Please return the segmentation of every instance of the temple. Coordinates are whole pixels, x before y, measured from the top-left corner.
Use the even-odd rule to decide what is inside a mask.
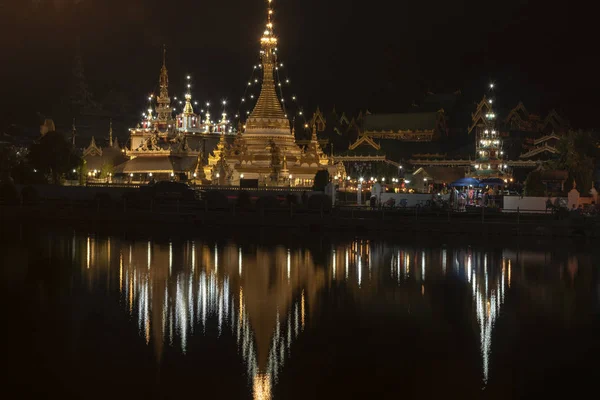
[[[231,146],[223,139],[209,158],[204,171],[206,178],[215,184],[224,185],[238,184],[241,179],[257,180],[259,185],[268,186],[311,186],[318,170],[328,170],[331,175],[346,175],[342,164],[334,164],[332,159],[325,155],[318,141],[316,131],[317,127],[313,123],[311,139],[304,149],[296,141],[288,118],[284,111],[276,92],[274,74],[277,63],[277,46],[278,40],[274,33],[272,18],[273,10],[269,1],[266,28],[261,39],[261,65],[263,76],[261,91],[255,107],[247,119],[242,133],[240,130]]]
[[[497,115],[494,109],[494,103],[495,99],[491,96],[490,97],[484,96],[480,102],[473,117],[473,122],[468,132],[475,131],[476,158],[473,164],[473,176],[480,179],[487,178],[496,178],[505,179],[509,174],[507,168],[509,167],[503,161],[504,157],[503,142],[501,135],[496,123]],[[494,84],[490,84],[490,91],[493,91]]]
[[[129,147],[125,149],[125,154],[129,160],[116,168],[115,172],[124,175],[129,181],[144,182],[172,179],[184,181],[204,180],[203,164],[207,154],[205,150],[215,145],[221,135],[235,133],[224,111],[220,121],[213,121],[207,107],[204,117],[196,113],[192,101],[190,76],[187,77],[187,90],[183,100],[178,101],[183,107],[181,112],[173,117],[176,111],[169,94],[169,79],[166,64],[166,48],[163,52],[163,64],[160,72],[158,97],[151,93],[148,99],[149,104],[147,112],[142,114],[143,119],[137,127],[129,130]]]

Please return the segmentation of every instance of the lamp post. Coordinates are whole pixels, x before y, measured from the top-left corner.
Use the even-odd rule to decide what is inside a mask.
[[[357,186],[357,204],[360,205],[362,204],[362,189],[363,177],[359,177],[359,182]]]

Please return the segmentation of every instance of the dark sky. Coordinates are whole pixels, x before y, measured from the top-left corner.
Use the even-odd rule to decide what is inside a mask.
[[[505,1],[439,0],[404,1],[276,0],[275,30],[280,39],[280,60],[285,63],[284,73],[292,82],[288,95],[295,94],[308,111],[318,105],[327,110],[335,104],[338,110],[400,111],[429,91],[438,92],[462,90],[466,98],[479,100],[491,78],[497,82],[500,98],[507,104],[522,99],[532,111],[543,111],[555,107],[563,111],[576,126],[598,126],[595,115],[600,105],[598,97],[600,91],[598,37],[595,14],[574,2],[560,2],[560,9],[547,1],[509,0]],[[111,89],[123,92],[142,111],[146,95],[155,89],[160,66],[162,43],[168,45],[168,64],[173,91],[181,94],[184,75],[190,73],[194,78],[194,94],[196,98],[215,102],[223,98],[238,103],[254,64],[258,62],[258,40],[263,28],[266,2],[262,0],[0,0],[0,17],[4,103],[1,113],[13,117],[24,109],[46,112],[68,87],[76,40],[80,36],[87,78],[93,93],[100,99]]]

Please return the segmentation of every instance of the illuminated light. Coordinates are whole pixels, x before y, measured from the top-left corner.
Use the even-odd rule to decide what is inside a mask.
[[[258,79],[255,79],[254,82],[257,83],[258,81]]]
[[[399,165],[399,169],[403,169],[403,168],[402,164],[400,167]]]
[[[491,99],[489,99],[489,103],[492,104],[493,102],[493,100]]]
[[[206,106],[209,107],[210,105],[209,101],[208,103],[207,101]]]
[[[241,179],[244,179],[244,175],[243,172],[240,176]]]
[[[218,178],[220,178],[220,173],[217,173],[216,176]]]
[[[489,87],[490,85],[490,89],[491,87],[493,90],[494,86],[494,83],[490,83]]]
[[[174,100],[177,100],[177,97],[174,97]]]
[[[172,177],[174,177],[174,173],[173,172],[169,175]]]
[[[381,181],[384,182],[385,182],[385,178],[382,178]]]
[[[224,105],[226,105],[226,100],[223,100],[222,103]]]
[[[133,173],[130,173],[130,177],[133,177]]]
[[[408,180],[403,181],[407,184],[408,184],[412,181]]]
[[[193,176],[195,179],[197,177],[197,173],[194,173]]]
[[[253,84],[250,82],[248,82],[248,86],[251,86]]]
[[[296,96],[292,96],[292,100],[296,100]]]
[[[361,183],[364,181],[363,177],[360,177],[359,180],[360,184]]]
[[[254,97],[254,95],[250,95],[250,98],[253,99]]]
[[[245,98],[242,98],[242,102],[245,102]]]
[[[299,115],[303,115],[303,112],[301,111],[300,110]]]
[[[427,178],[423,178],[423,181],[426,182],[429,180]]]
[[[152,177],[153,175],[153,173],[149,173],[149,176]]]
[[[349,177],[348,175],[347,180],[350,181],[351,179],[350,175]]]

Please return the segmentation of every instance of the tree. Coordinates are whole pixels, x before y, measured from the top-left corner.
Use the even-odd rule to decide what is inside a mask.
[[[29,160],[32,166],[49,178],[52,183],[59,184],[63,175],[69,171],[78,168],[81,162],[80,158],[74,151],[71,143],[61,134],[57,132],[49,132],[30,147]]]
[[[323,191],[324,193],[326,185],[329,183],[329,172],[326,170],[319,170],[316,174],[314,180],[314,184],[313,189],[316,191]]]
[[[536,196],[538,197],[545,196],[546,192],[546,188],[542,180],[541,170],[537,169],[531,172],[530,172],[526,179],[524,187],[524,191],[526,196]]]
[[[588,193],[592,186],[594,170],[599,157],[598,141],[590,132],[578,131],[570,131],[559,141],[558,145],[559,155],[557,159],[549,163],[550,167],[558,169],[563,169],[569,171],[569,176],[564,189],[568,191],[572,188],[572,182],[575,181],[578,189],[581,193]]]
[[[100,174],[100,178],[103,179],[105,179],[113,175],[114,171],[114,167],[112,163],[103,163],[101,169]]]

